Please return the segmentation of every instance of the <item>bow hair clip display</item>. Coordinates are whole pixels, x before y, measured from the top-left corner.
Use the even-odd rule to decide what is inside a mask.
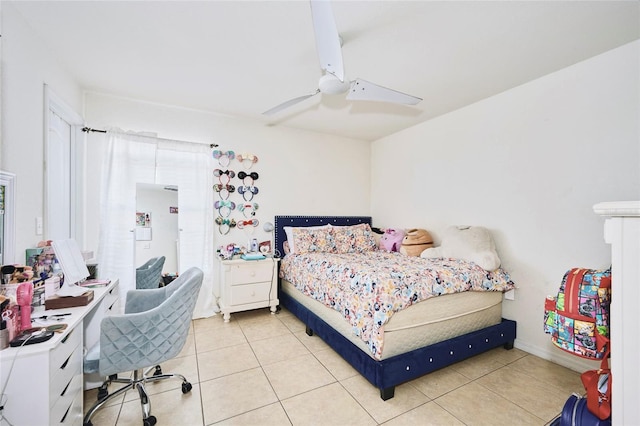
[[[225,185],[229,183],[231,179],[235,177],[235,172],[232,170],[227,170],[215,169],[213,173],[215,177],[219,179],[220,184],[225,184]]]
[[[235,202],[226,200],[222,200],[220,201],[216,201],[214,204],[214,208],[219,211],[220,216],[224,217],[224,218],[228,217],[231,213],[236,207],[236,206]]]
[[[234,151],[226,151],[214,150],[212,154],[214,158],[218,160],[218,164],[221,166],[225,167],[229,165],[230,161],[234,159],[235,155]]]
[[[224,200],[228,199],[231,193],[235,192],[235,186],[226,184],[214,184],[213,188],[215,192],[219,193],[220,198]]]
[[[242,180],[244,185],[247,186],[253,186],[254,182],[259,178],[259,176],[257,172],[245,173],[244,171],[240,171],[238,174],[238,178]],[[250,181],[246,180],[250,179]]]
[[[237,209],[242,212],[245,218],[249,218],[255,215],[256,210],[258,210],[258,203],[252,202],[254,203],[250,203],[240,204],[238,205]]]
[[[244,186],[244,185],[238,187],[238,192],[242,195],[244,200],[247,201],[251,201],[255,195],[259,192],[258,188],[255,186]]]
[[[254,164],[258,162],[258,158],[257,156],[253,154],[244,153],[238,155],[237,158],[243,165],[244,168],[250,169],[253,165]]]
[[[260,224],[259,223],[258,219],[251,219],[249,220],[242,221],[237,222],[237,225],[238,229],[243,229],[246,227],[256,227]]]
[[[220,234],[225,235],[231,230],[229,229],[236,227],[236,223],[235,219],[231,219],[220,217],[215,218],[215,222],[218,226],[218,227]]]

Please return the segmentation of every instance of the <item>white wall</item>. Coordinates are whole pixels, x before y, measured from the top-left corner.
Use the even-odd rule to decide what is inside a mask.
[[[483,101],[372,143],[374,144],[246,121],[193,110],[152,104],[92,93],[86,94],[84,115],[90,127],[118,127],[128,130],[157,132],[160,137],[219,144],[221,149],[255,153],[261,161],[252,169],[260,173],[257,217],[264,223],[277,214],[372,214],[376,226],[425,227],[437,237],[448,224],[486,225],[494,234],[504,265],[518,286],[515,302],[505,302],[504,315],[518,321],[518,347],[562,363],[575,365],[576,357],[563,356],[542,332],[543,298],[555,292],[564,271],[572,266],[607,267],[610,261],[609,248],[602,240],[602,219],[593,214],[591,205],[604,200],[640,199],[640,138],[638,133],[639,45],[638,41]],[[81,89],[8,2],[2,2],[2,141],[0,167],[17,175],[16,254],[20,255],[41,238],[35,234],[35,218],[43,215],[43,83],[80,113],[83,103]],[[105,144],[104,134],[88,136],[86,249],[97,249],[100,168]],[[247,236],[235,229],[227,238],[218,238],[216,243],[244,242]],[[268,236],[260,231],[255,236],[264,240]]]
[[[372,214],[378,226],[427,228],[437,239],[446,226],[456,224],[483,225],[492,231],[504,267],[511,275],[518,288],[515,301],[504,301],[504,317],[518,321],[517,347],[566,365],[582,369],[582,363],[552,346],[548,335],[543,333],[543,302],[546,295],[555,294],[565,271],[574,266],[604,268],[610,266],[610,247],[603,241],[603,220],[592,212],[592,206],[600,201],[640,199],[640,137],[638,128],[639,60],[640,42],[634,42],[581,63],[375,142],[372,147]]]
[[[14,262],[24,262],[25,249],[34,246],[43,237],[36,235],[35,218],[44,216],[43,205],[43,184],[44,180],[43,167],[44,139],[44,83],[79,114],[82,110],[82,91],[71,75],[51,56],[50,51],[16,11],[10,2],[2,2],[2,106],[2,124],[0,169],[16,174],[16,242]]]
[[[368,215],[370,206],[370,146],[368,142],[290,129],[279,126],[267,126],[256,122],[222,116],[206,112],[148,103],[93,93],[86,93],[85,120],[91,128],[117,127],[126,130],[156,132],[158,137],[205,143],[217,143],[222,151],[232,150],[238,153],[248,152],[257,155],[259,161],[247,172],[256,171],[260,177],[255,183],[260,190],[253,200],[259,204],[256,217],[261,223],[253,234],[260,241],[270,239],[262,229],[262,224],[267,221],[273,222],[273,216],[281,214],[347,214]],[[92,171],[87,183],[91,187],[98,188],[102,161],[106,139],[106,135],[93,133],[88,139],[87,168]],[[95,209],[99,204],[99,191],[89,191],[87,202],[87,238],[89,247],[95,249],[98,237],[98,213]],[[234,229],[225,237],[216,234],[216,246],[233,242],[245,245],[249,236],[242,230]],[[243,170],[237,160],[228,167],[237,172]],[[229,198],[235,202],[243,200],[237,192]],[[231,217],[239,219],[242,213],[235,211]],[[237,187],[240,182],[236,176],[231,183]]]

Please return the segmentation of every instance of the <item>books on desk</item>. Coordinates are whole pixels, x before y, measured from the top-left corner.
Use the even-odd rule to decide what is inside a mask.
[[[104,287],[110,284],[112,280],[104,279],[90,279],[82,282],[78,284],[80,287],[91,288],[99,288]]]

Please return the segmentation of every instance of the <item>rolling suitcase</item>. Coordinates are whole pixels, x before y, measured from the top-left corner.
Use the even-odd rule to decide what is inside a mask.
[[[564,406],[561,414],[557,422],[552,423],[552,425],[563,426],[611,426],[611,419],[610,417],[604,420],[601,420],[589,411],[587,407],[587,399],[583,397],[574,394],[569,397]]]

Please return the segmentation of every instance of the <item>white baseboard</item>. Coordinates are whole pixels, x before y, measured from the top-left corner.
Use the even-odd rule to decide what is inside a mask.
[[[514,347],[541,358],[555,363],[577,372],[583,372],[587,370],[597,369],[601,361],[600,360],[592,361],[566,353],[560,349],[550,350],[543,349],[537,346],[530,345],[525,342],[516,339],[514,343]]]

